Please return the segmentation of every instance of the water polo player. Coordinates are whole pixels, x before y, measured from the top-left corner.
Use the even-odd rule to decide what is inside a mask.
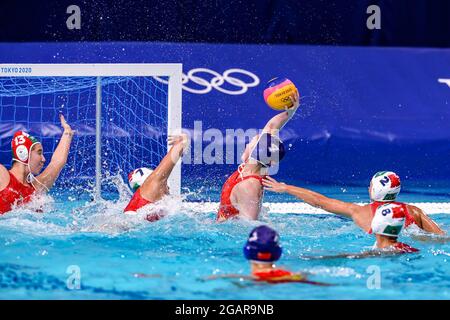
[[[63,127],[63,133],[59,143],[53,154],[50,162],[44,171],[40,174],[46,160],[44,156],[42,144],[34,137],[23,131],[17,131],[14,135],[11,143],[12,151],[12,166],[9,171],[2,165],[0,165],[0,215],[12,210],[14,205],[21,205],[30,201],[34,193],[47,192],[53,185],[67,161],[69,150],[74,132],[65,120],[63,115],[60,115],[61,126]]]
[[[221,275],[208,277],[207,280],[210,280],[222,278],[242,278],[255,281],[271,283],[283,283],[294,282],[328,286],[328,284],[306,280],[308,279],[304,274],[296,273],[280,268],[276,267],[275,262],[279,260],[282,254],[282,249],[279,242],[279,236],[277,232],[268,226],[263,225],[253,229],[250,234],[246,243],[243,249],[244,256],[250,262],[251,272],[251,276],[235,275]]]
[[[137,171],[141,170],[142,175],[141,179],[134,182],[132,186],[134,193],[132,198],[124,210],[124,214],[136,214],[138,210],[144,207],[144,206],[154,204],[165,196],[169,194],[169,188],[167,184],[168,179],[173,169],[190,143],[188,136],[185,134],[177,136],[169,136],[168,141],[171,148],[169,151],[154,170],[147,169],[145,170],[137,169]],[[155,221],[160,219],[165,213],[158,209],[158,211],[146,215],[146,219],[149,221]]]
[[[373,218],[377,209],[381,206],[387,203],[395,204],[403,207],[405,212],[405,229],[411,225],[416,225],[423,230],[435,234],[442,235],[446,233],[429,217],[419,208],[415,206],[395,201],[401,189],[400,177],[393,172],[387,171],[383,171],[375,174],[372,178],[369,188],[369,194],[371,203],[366,205],[360,205],[329,198],[316,192],[306,189],[278,182],[269,176],[262,180],[266,190],[282,193],[287,193],[296,197],[312,206],[320,208],[326,211],[350,218],[364,231],[369,232]]]
[[[417,249],[413,248],[406,244],[396,241],[404,226],[408,215],[406,206],[401,204],[393,203],[388,203],[380,206],[376,209],[371,225],[371,230],[368,232],[376,235],[376,242],[373,249],[379,249],[401,253],[410,253],[420,251]]]
[[[256,220],[258,218],[262,203],[263,193],[262,179],[267,173],[270,166],[280,161],[283,157],[285,152],[284,146],[277,135],[278,131],[292,118],[299,106],[299,96],[297,92],[296,94],[290,97],[292,103],[291,107],[273,117],[264,127],[261,134],[254,137],[247,146],[241,157],[242,163],[234,173],[229,176],[222,188],[219,211],[218,209],[217,221],[223,221],[235,217],[243,217],[247,219]]]
[[[353,254],[343,254],[328,256],[302,257],[308,259],[322,259],[345,258],[358,258],[375,257],[387,255],[393,255],[418,252],[419,250],[399,241],[398,243],[398,238],[406,222],[407,212],[404,205],[393,203],[387,203],[378,207],[372,220],[371,227],[369,233],[374,234],[376,238],[376,242],[371,251]]]

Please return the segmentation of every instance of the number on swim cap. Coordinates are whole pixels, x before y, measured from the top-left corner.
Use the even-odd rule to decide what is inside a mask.
[[[136,191],[145,181],[151,174],[154,171],[150,169],[145,167],[140,168],[136,169],[128,175],[128,179],[130,188],[134,191]]]

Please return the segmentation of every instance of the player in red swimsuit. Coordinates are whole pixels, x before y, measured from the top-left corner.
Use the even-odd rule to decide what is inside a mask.
[[[124,210],[124,214],[136,214],[138,210],[149,204],[155,203],[163,198],[164,196],[169,194],[169,188],[167,184],[168,179],[173,169],[190,143],[188,136],[185,134],[177,136],[169,136],[169,145],[172,146],[170,150],[161,161],[157,168],[153,170],[147,169],[143,174],[142,184],[135,186],[135,192],[132,198]],[[146,215],[146,219],[152,222],[160,219],[165,213],[158,205],[151,209],[158,209]]]
[[[13,164],[9,171],[2,165],[0,165],[0,215],[12,210],[14,206],[21,205],[30,201],[33,194],[43,192],[47,192],[53,185],[67,161],[71,143],[74,132],[64,119],[64,116],[60,115],[61,126],[63,127],[64,131],[59,143],[53,154],[49,164],[42,173],[40,173],[46,160],[43,154],[42,144],[35,138],[22,131],[17,131],[14,135],[11,143],[13,158]]]
[[[327,286],[331,284],[322,283],[308,280],[305,274],[299,273],[295,273],[276,266],[275,262],[279,260],[282,253],[282,249],[279,243],[279,236],[277,232],[268,226],[263,225],[253,229],[250,234],[246,244],[243,249],[245,257],[250,262],[251,272],[250,276],[234,274],[226,275],[211,276],[205,279],[210,280],[224,278],[238,278],[261,282],[265,282],[273,284],[282,283],[290,283],[294,282],[318,285]]]
[[[279,162],[284,156],[284,147],[277,135],[280,129],[292,118],[299,106],[299,95],[291,96],[292,106],[285,111],[273,117],[266,125],[263,129],[261,134],[255,136],[247,146],[241,157],[242,163],[238,168],[226,181],[223,186],[221,196],[220,205],[217,216],[217,221],[223,221],[235,217],[242,217],[253,220],[259,219],[258,218],[262,203],[263,193],[262,179],[267,173],[270,166]]]
[[[401,185],[400,178],[393,172],[387,171],[383,171],[375,174],[372,179],[369,188],[369,193],[372,203],[365,205],[360,205],[329,198],[321,194],[302,188],[281,183],[270,177],[263,178],[263,184],[267,190],[282,193],[287,193],[294,196],[315,207],[321,208],[326,211],[350,218],[364,231],[369,232],[374,215],[377,208],[387,203],[391,203],[402,207],[405,213],[405,226],[407,227],[414,224],[423,230],[427,232],[440,235],[446,234],[438,225],[419,208],[415,206],[394,201],[400,191]]]

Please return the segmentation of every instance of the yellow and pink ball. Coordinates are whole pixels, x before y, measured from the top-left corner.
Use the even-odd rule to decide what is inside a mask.
[[[285,78],[274,78],[268,82],[264,91],[264,99],[268,106],[275,110],[284,110],[292,106],[291,96],[298,94],[298,91],[295,85],[289,79]]]

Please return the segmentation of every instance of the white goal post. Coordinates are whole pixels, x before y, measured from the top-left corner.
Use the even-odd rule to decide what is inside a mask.
[[[0,64],[0,77],[97,77],[96,102],[96,190],[97,196],[100,196],[101,186],[101,103],[102,94],[101,89],[101,77],[168,77],[168,92],[167,96],[168,110],[167,128],[168,134],[181,133],[182,119],[182,64],[149,64],[145,63],[121,64],[112,64]],[[179,194],[181,189],[181,165],[179,162],[175,167],[169,179],[169,185],[172,194]]]

